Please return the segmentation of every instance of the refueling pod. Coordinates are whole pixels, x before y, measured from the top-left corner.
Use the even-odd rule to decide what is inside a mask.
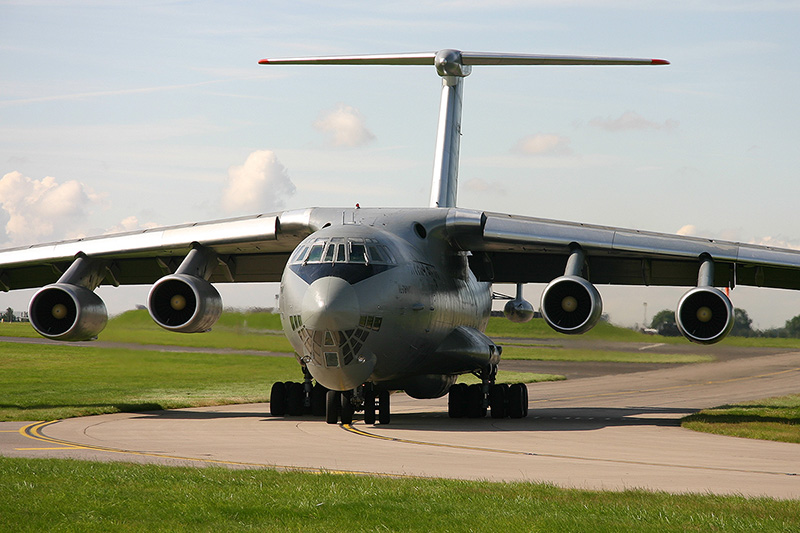
[[[523,284],[519,283],[516,290],[516,297],[505,304],[503,312],[505,317],[509,320],[516,323],[524,323],[530,321],[534,316],[534,310],[532,304],[523,298],[522,293]]]

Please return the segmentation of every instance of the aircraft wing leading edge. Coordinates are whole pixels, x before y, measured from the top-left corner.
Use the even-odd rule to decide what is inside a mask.
[[[691,286],[697,284],[698,266],[705,257],[709,257],[717,264],[712,285],[719,287],[733,287],[740,285],[800,290],[800,251],[689,236],[675,235],[621,228],[577,223],[478,211],[454,210],[459,213],[450,217],[448,228],[454,247],[473,253],[469,263],[480,279],[500,283],[548,282],[562,274],[572,249],[577,245],[585,251],[586,260],[585,277],[591,282],[601,284]]]

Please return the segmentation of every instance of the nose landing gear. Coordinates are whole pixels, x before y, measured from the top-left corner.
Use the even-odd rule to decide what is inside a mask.
[[[330,424],[337,424],[340,420],[342,424],[351,424],[356,411],[363,409],[365,424],[376,424],[376,411],[379,424],[388,424],[390,420],[390,391],[374,391],[372,384],[368,383],[352,391],[328,391],[326,405],[326,421]]]

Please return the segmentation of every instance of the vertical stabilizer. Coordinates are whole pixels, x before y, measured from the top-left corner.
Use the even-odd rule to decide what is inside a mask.
[[[442,87],[430,201],[430,207],[456,207],[461,125],[461,115],[464,78],[470,74],[473,65],[664,65],[669,64],[666,60],[609,57],[517,54],[465,52],[449,49],[433,52],[369,55],[262,59],[259,64],[301,64],[390,65],[434,65],[442,81]]]

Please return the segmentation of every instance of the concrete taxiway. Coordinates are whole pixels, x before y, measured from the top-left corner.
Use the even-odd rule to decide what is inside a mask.
[[[309,417],[269,418],[267,404],[257,404],[95,416],[38,424],[14,422],[0,424],[0,454],[8,456],[52,457],[245,467],[271,467],[317,471],[339,471],[388,475],[548,482],[567,487],[620,490],[629,488],[800,499],[800,445],[716,436],[681,429],[677,419],[696,410],[728,403],[800,392],[800,352],[734,358],[726,361],[530,385],[530,416],[521,420],[448,419],[445,400],[413,400],[400,393],[393,396],[391,425],[366,425],[358,420],[350,427],[335,426]]]

